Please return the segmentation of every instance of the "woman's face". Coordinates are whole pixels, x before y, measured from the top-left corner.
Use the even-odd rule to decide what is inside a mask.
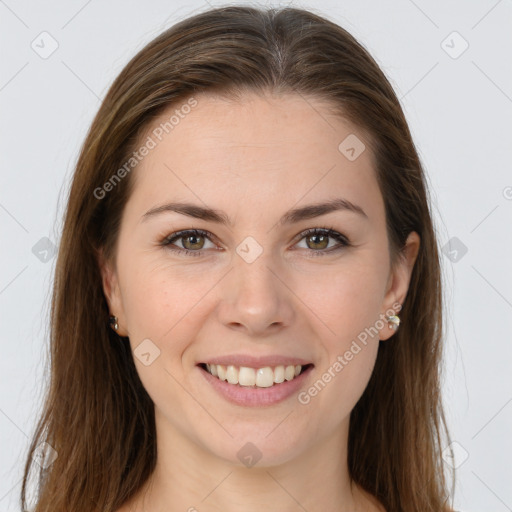
[[[396,268],[391,270],[383,200],[375,176],[370,151],[363,135],[317,100],[296,95],[264,97],[247,93],[239,103],[204,94],[195,96],[195,101],[175,106],[157,119],[141,141],[140,162],[132,174],[136,184],[123,214],[114,267],[103,266],[104,286],[111,312],[119,318],[119,334],[129,336],[139,377],[155,405],[158,434],[179,440],[203,452],[237,464],[274,465],[313,451],[324,441],[346,435],[350,413],[363,392],[372,373],[380,339],[385,340],[394,334],[383,317],[398,311],[406,293],[419,241],[415,232],[410,235],[406,256]],[[207,372],[206,363],[214,374],[227,372],[228,383]],[[336,201],[338,208],[310,207]],[[295,367],[299,365],[307,370],[294,378]],[[174,212],[170,204],[182,204],[182,213]],[[171,235],[184,230],[199,230],[176,237]],[[318,227],[318,233],[304,233]]]

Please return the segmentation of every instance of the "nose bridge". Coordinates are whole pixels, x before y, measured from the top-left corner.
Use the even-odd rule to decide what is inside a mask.
[[[235,287],[239,295],[251,291],[251,295],[260,294],[268,295],[274,298],[279,292],[276,285],[276,272],[274,269],[278,266],[270,251],[265,251],[253,261],[249,262],[238,255],[234,258],[234,271]]]
[[[222,299],[221,314],[221,321],[227,325],[243,327],[253,334],[261,333],[272,326],[278,325],[282,326],[287,325],[291,322],[293,311],[290,299],[290,292],[282,282],[280,267],[271,250],[265,250],[253,237],[247,237],[237,247],[233,259],[233,270],[230,274]]]
[[[251,308],[261,309],[263,305],[268,308],[275,305],[281,292],[279,288],[275,274],[276,263],[273,258],[272,251],[260,249],[255,246],[254,242],[248,241],[240,244],[237,249],[237,253],[234,259],[234,289],[236,293],[235,298],[239,304],[253,304]]]

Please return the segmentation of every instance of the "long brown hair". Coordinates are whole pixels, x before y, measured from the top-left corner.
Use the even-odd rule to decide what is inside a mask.
[[[105,194],[96,193],[129,158],[152,121],[168,107],[205,91],[238,96],[245,91],[290,93],[327,100],[334,111],[362,129],[370,141],[377,179],[384,200],[391,258],[396,263],[410,231],[416,231],[422,240],[401,313],[402,324],[391,340],[380,345],[375,369],[366,389],[350,415],[348,462],[351,479],[381,501],[388,512],[439,512],[449,510],[447,484],[441,453],[444,438],[449,441],[440,392],[443,328],[440,258],[430,209],[426,179],[401,106],[387,78],[365,48],[341,27],[322,16],[296,8],[270,9],[240,6],[212,9],[179,22],[154,39],[127,64],[109,90],[93,122],[81,150],[71,186],[55,271],[50,322],[50,378],[43,409],[28,453],[21,493],[22,510],[27,510],[28,478],[39,461],[35,512],[113,512],[135,494],[151,475],[156,463],[156,440],[153,403],[138,377],[128,342],[107,326],[109,313],[98,264],[99,249],[113,262],[122,213],[133,186],[132,173],[128,173]],[[39,462],[52,455],[49,446],[58,454],[51,464]]]

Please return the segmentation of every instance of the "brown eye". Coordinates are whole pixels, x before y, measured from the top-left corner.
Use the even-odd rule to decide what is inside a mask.
[[[182,243],[184,248],[188,250],[202,249],[204,245],[204,236],[196,234],[191,234],[193,235],[182,236]]]
[[[321,234],[314,234],[309,236],[305,238],[309,241],[311,241],[311,245],[308,244],[308,247],[312,249],[318,249],[322,250],[327,248],[329,244],[329,236]]]
[[[300,241],[305,240],[306,249],[308,249],[311,256],[319,256],[331,254],[350,246],[349,240],[343,235],[332,229],[322,228],[314,228],[300,234]],[[329,248],[330,238],[338,242]]]
[[[216,249],[215,244],[211,241],[214,237],[210,232],[194,229],[174,233],[165,238],[161,243],[161,245],[174,252],[189,256],[204,256],[205,250],[205,241],[213,245],[210,248]],[[333,253],[350,246],[349,240],[343,235],[332,229],[320,228],[314,228],[300,234],[299,241],[305,240],[306,248],[311,256],[319,256]],[[338,241],[338,243],[329,248],[330,239]]]
[[[161,245],[174,252],[181,253],[185,255],[195,256],[199,256],[203,255],[203,249],[207,249],[210,247],[205,247],[205,241],[207,241],[211,244],[211,248],[215,248],[215,244],[212,243],[210,239],[213,237],[209,232],[201,230],[186,230],[171,234],[162,241]]]

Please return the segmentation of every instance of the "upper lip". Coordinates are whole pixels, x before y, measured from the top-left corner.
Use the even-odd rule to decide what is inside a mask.
[[[312,363],[311,362],[301,358],[281,355],[270,355],[257,357],[249,355],[239,354],[233,354],[222,356],[212,357],[204,360],[202,363],[221,365],[232,365],[240,367],[242,366],[246,367],[257,368],[281,366],[298,365],[304,366]]]

